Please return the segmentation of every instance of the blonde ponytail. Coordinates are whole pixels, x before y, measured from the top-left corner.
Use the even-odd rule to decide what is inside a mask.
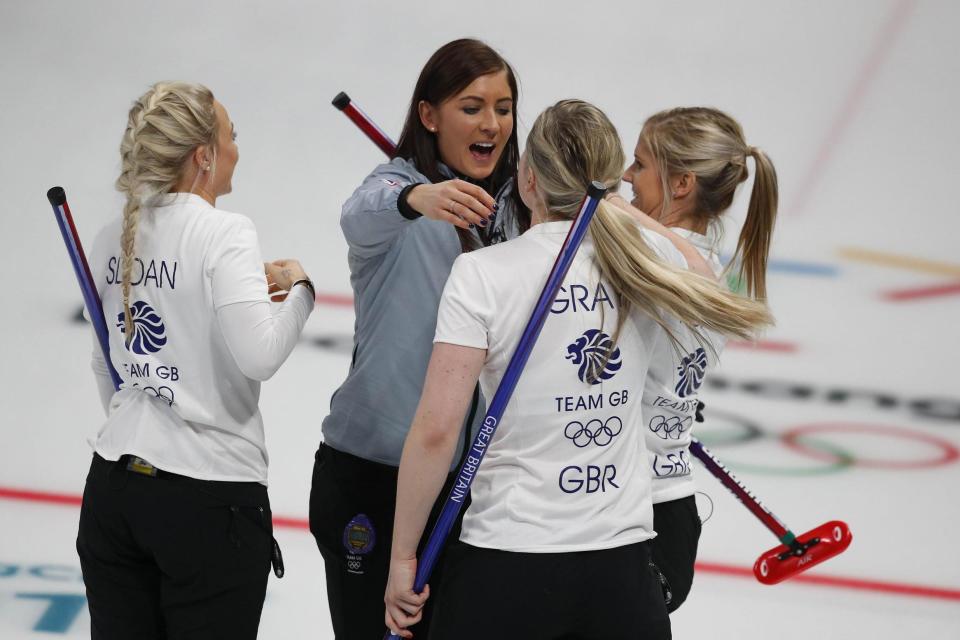
[[[127,126],[121,142],[121,173],[116,182],[116,188],[127,196],[124,208],[121,241],[121,280],[124,315],[124,333],[128,345],[134,336],[130,305],[132,273],[135,260],[136,236],[142,207],[151,205],[156,197],[169,192],[181,177],[191,153],[200,145],[209,145],[215,151],[217,125],[212,92],[202,85],[174,82],[156,84],[135,102],[129,112]]]
[[[775,168],[765,153],[754,147],[749,147],[746,154],[754,158],[756,164],[754,183],[745,220],[740,234],[732,263],[739,264],[739,274],[741,281],[745,281],[748,294],[762,300],[766,299],[765,277],[772,233],[774,228],[778,202],[778,183]]]
[[[740,280],[746,282],[747,294],[761,300],[766,300],[765,274],[778,203],[778,186],[776,172],[770,159],[764,152],[746,144],[741,124],[724,112],[709,107],[681,107],[660,112],[648,118],[639,136],[655,159],[663,190],[662,214],[668,210],[673,200],[669,184],[670,177],[690,172],[696,176],[695,204],[692,212],[693,222],[710,224],[718,220],[731,206],[737,186],[748,178],[747,157],[753,156],[756,164],[755,179],[746,219],[740,234],[731,266],[737,265]]]
[[[704,327],[725,335],[750,340],[758,328],[773,323],[765,304],[738,296],[720,287],[713,281],[667,264],[660,260],[647,245],[632,216],[604,201],[598,209],[590,228],[595,250],[595,257],[602,278],[611,283],[619,298],[621,324],[632,308],[640,309],[660,324],[675,343],[680,343],[662,312],[668,312],[690,327],[701,341],[705,341],[699,328]]]

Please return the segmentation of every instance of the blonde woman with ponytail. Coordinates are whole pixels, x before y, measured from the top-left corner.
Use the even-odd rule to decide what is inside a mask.
[[[571,267],[474,482],[459,541],[449,547],[431,633],[441,638],[670,638],[670,624],[659,582],[650,567],[649,540],[654,537],[650,476],[641,418],[641,400],[649,357],[661,343],[674,343],[677,322],[705,339],[708,331],[747,338],[771,320],[764,304],[731,294],[713,281],[666,263],[659,255],[685,265],[681,255],[666,238],[641,229],[629,214],[605,201],[599,207],[589,233]],[[619,182],[625,157],[616,131],[602,111],[580,100],[565,100],[545,110],[533,125],[520,165],[518,188],[532,214],[531,229],[515,240],[458,257],[441,299],[434,345],[422,396],[401,458],[390,575],[385,598],[387,626],[409,638],[406,628],[418,621],[430,589],[419,595],[412,593],[418,541],[454,455],[460,426],[478,377],[486,397],[492,397],[591,179],[613,187]]]
[[[739,186],[748,179],[750,163],[754,165],[754,178],[745,220],[731,265],[750,296],[761,301],[766,299],[766,267],[777,207],[778,194],[776,171],[765,152],[746,143],[741,125],[727,114],[712,108],[674,108],[653,115],[645,123],[634,151],[634,160],[622,175],[633,191],[632,204],[612,195],[611,202],[635,215],[642,224],[667,226],[664,232],[689,244],[685,255],[692,269],[698,257],[710,266],[705,276],[720,277],[723,271],[718,254],[719,228]],[[668,611],[674,611],[685,601],[691,589],[701,525],[694,497],[695,489],[689,447],[700,404],[698,393],[704,379],[716,365],[724,344],[723,335],[710,334],[708,344],[677,322],[673,332],[678,344],[661,343],[650,359],[643,400],[643,422],[653,480],[654,528],[658,534],[652,544],[653,560],[665,584]]]
[[[260,381],[270,378],[291,352],[314,305],[313,287],[297,260],[262,263],[255,227],[249,218],[217,208],[217,198],[230,193],[238,154],[234,129],[224,106],[202,85],[172,82],[153,85],[131,108],[121,144],[121,173],[116,185],[126,198],[122,217],[101,230],[92,248],[90,264],[108,322],[111,364],[123,380],[116,392],[99,349],[94,349],[93,365],[107,418],[92,442],[95,452],[84,492],[77,543],[91,617],[92,639],[212,638],[255,639],[271,563],[280,575],[282,563],[272,535],[263,423],[258,407]]]

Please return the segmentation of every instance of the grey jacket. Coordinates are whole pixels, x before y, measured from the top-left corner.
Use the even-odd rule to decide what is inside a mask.
[[[348,259],[354,296],[355,320],[353,361],[346,379],[331,399],[331,411],[322,424],[324,442],[335,449],[373,461],[398,467],[403,445],[417,406],[433,344],[439,300],[455,259],[462,252],[459,238],[453,225],[425,218],[408,219],[399,214],[397,201],[400,193],[407,185],[430,182],[411,162],[399,158],[376,168],[342,206],[341,227],[349,246]],[[513,184],[508,183],[494,196],[499,203],[495,221],[486,232],[487,244],[519,236],[517,217],[509,196]],[[485,404],[481,396],[471,426],[472,434],[484,418]],[[452,171],[441,165],[441,173],[453,179]]]

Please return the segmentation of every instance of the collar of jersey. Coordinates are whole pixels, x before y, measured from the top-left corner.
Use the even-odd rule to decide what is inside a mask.
[[[531,226],[527,233],[534,234],[564,234],[568,233],[572,222],[571,220],[563,220],[559,221],[550,221],[544,222]]]
[[[700,234],[688,229],[679,227],[671,227],[670,230],[689,241],[693,245],[706,251],[715,252],[715,247],[718,239],[715,234],[711,234],[713,237],[706,235]]]
[[[156,201],[155,207],[163,207],[177,205],[183,205],[190,204],[200,206],[204,208],[214,208],[207,201],[197,194],[180,192],[161,194]]]

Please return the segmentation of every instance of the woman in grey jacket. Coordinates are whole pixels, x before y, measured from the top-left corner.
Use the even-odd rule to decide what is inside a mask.
[[[340,222],[346,239],[356,313],[353,357],[348,376],[331,400],[330,414],[323,421],[323,440],[317,452],[310,501],[310,527],[324,558],[330,612],[337,639],[369,638],[383,632],[384,592],[388,574],[398,468],[404,442],[419,399],[432,346],[440,297],[454,261],[462,252],[518,236],[529,224],[529,213],[513,190],[519,155],[515,118],[518,85],[510,65],[490,47],[476,40],[462,39],[445,44],[427,62],[416,85],[395,158],[374,170],[344,205]],[[484,405],[477,389],[466,423],[472,429],[483,419]],[[413,629],[418,637],[427,637],[430,611],[425,611],[424,621]]]

